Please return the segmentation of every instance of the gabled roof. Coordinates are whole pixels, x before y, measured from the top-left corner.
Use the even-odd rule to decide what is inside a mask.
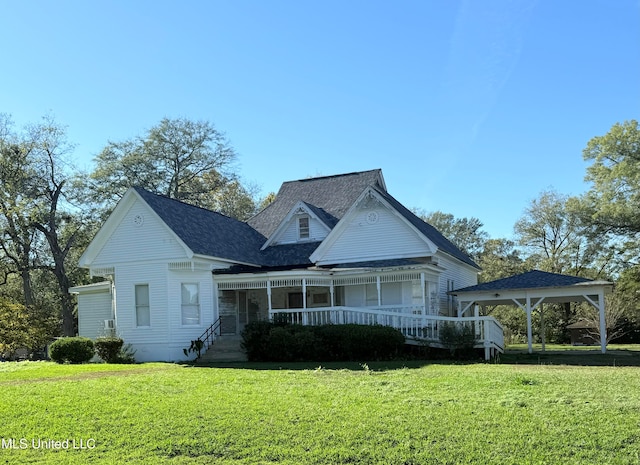
[[[149,192],[136,186],[135,191],[194,254],[220,258],[240,262],[258,265],[262,262],[260,248],[266,238],[245,223],[215,212],[181,202],[177,200]]]
[[[242,222],[227,216],[138,188],[132,188],[127,198],[132,199],[134,194],[146,203],[189,252],[195,254],[235,262],[239,265],[270,268],[311,266],[310,256],[322,242],[310,242],[270,246],[261,250],[269,235],[273,234],[295,206],[303,206],[331,230],[366,191],[373,191],[415,229],[440,250],[469,265],[478,268],[474,262],[434,228],[417,217],[387,192],[381,169],[286,182],[282,184],[275,200],[266,208],[247,222]],[[101,231],[103,236],[110,231]]]
[[[426,237],[437,246],[439,250],[475,268],[480,269],[480,267],[466,254],[462,251],[431,225],[418,217],[399,202],[392,196],[388,192],[377,189],[375,190],[400,214]]]
[[[264,244],[262,245],[261,250],[264,250],[277,241],[278,237],[287,226],[291,220],[300,210],[312,217],[316,218],[325,228],[328,232],[332,229],[333,225],[329,219],[329,222],[323,211],[303,201],[298,201],[281,222]]]
[[[535,289],[557,287],[563,287],[579,285],[600,284],[612,284],[605,281],[596,281],[586,278],[568,275],[546,272],[537,270],[527,272],[509,277],[488,282],[455,290],[450,292],[452,294],[481,291],[495,291],[516,290]]]
[[[368,171],[356,172],[344,174],[291,181],[283,183],[273,202],[258,214],[248,220],[248,224],[266,237],[270,237],[298,201],[302,201],[309,205],[313,206],[322,218],[324,223],[333,228],[364,190],[367,186],[375,186],[382,191],[387,192],[381,170],[377,169]]]

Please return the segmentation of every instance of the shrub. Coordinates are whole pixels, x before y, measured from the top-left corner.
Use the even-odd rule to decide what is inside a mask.
[[[84,337],[65,337],[57,340],[51,344],[49,351],[50,358],[57,363],[65,363],[65,362],[74,364],[87,362],[95,355],[94,348],[94,344],[92,340]]]
[[[345,325],[303,326],[299,325],[283,325],[280,321],[275,323],[262,321],[248,324],[243,332],[243,346],[250,361],[349,361],[390,359],[398,356],[403,347],[404,337],[401,332],[391,327],[349,324]]]
[[[246,324],[241,335],[243,340],[242,347],[245,351],[249,360],[252,361],[266,361],[269,337],[269,332],[275,325],[268,321],[256,321]]]
[[[135,351],[130,344],[125,344],[120,351],[118,355],[117,362],[115,363],[126,364],[131,364],[135,363]]]
[[[474,324],[458,324],[454,322],[444,322],[440,328],[439,335],[440,342],[444,347],[450,351],[451,356],[459,358],[469,358],[473,356],[475,346],[478,341],[475,334],[475,328]]]
[[[107,363],[120,363],[120,355],[124,342],[121,338],[115,337],[99,337],[94,341],[95,350],[98,356]]]

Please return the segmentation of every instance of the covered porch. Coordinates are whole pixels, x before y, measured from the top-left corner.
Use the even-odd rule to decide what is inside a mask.
[[[385,313],[396,315],[439,315],[442,303],[438,297],[439,270],[432,266],[424,266],[420,269],[413,268],[338,270],[307,269],[294,271],[274,271],[263,273],[222,274],[214,275],[218,297],[219,315],[223,332],[239,334],[247,323],[257,320],[271,320],[279,318],[298,324],[341,324],[358,321],[374,323],[371,317],[355,317],[348,308],[375,310],[379,316]]]
[[[435,266],[428,264],[408,267],[353,269],[307,269],[295,271],[275,271],[263,273],[223,274],[214,275],[218,296],[221,334],[239,334],[247,323],[258,320],[280,320],[295,324],[310,325],[339,324],[376,324],[394,327],[404,334],[408,343],[438,345],[441,329],[447,322],[459,325],[472,325],[487,359],[504,349],[502,326],[492,317],[473,316],[461,318],[455,315],[453,300],[440,290],[440,275],[443,270]]]

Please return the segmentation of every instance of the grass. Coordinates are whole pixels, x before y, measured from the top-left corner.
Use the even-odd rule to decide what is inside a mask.
[[[41,464],[274,464],[603,464],[628,464],[640,462],[640,372],[634,367],[507,364],[451,364],[414,361],[360,364],[333,364],[320,367],[309,364],[240,364],[223,367],[198,367],[169,364],[61,366],[46,362],[1,363],[0,368],[0,438],[6,441],[0,452],[0,463]],[[31,440],[54,440],[95,440],[90,449],[33,449]],[[25,440],[28,448],[7,449],[8,439]]]

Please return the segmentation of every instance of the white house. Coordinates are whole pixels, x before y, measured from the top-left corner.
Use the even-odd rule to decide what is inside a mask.
[[[418,218],[388,193],[381,170],[366,171],[285,182],[272,203],[246,223],[134,187],[123,197],[80,259],[80,265],[89,269],[92,276],[104,276],[106,282],[70,289],[78,295],[79,335],[95,338],[111,328],[136,350],[136,360],[186,360],[183,349],[206,332],[213,335],[238,334],[248,322],[283,315],[291,321],[308,324],[359,322],[395,326],[411,339],[437,339],[438,324],[446,320],[474,322],[486,351],[502,349],[502,328],[492,317],[459,318],[451,290],[477,284],[478,265],[430,225]]]

